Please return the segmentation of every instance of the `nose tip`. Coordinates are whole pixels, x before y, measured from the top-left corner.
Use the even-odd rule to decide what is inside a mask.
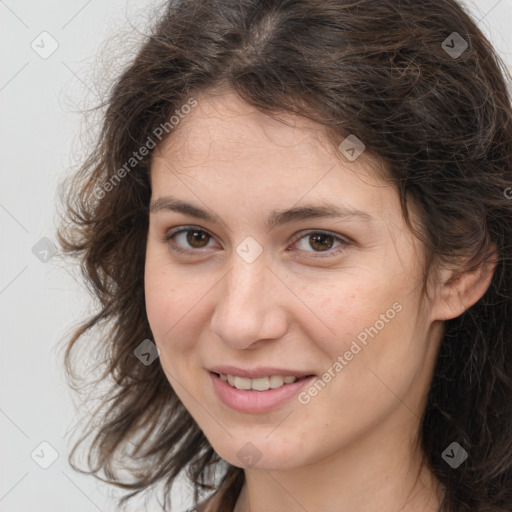
[[[287,328],[286,316],[279,299],[279,281],[266,265],[265,261],[259,258],[250,264],[241,258],[233,266],[226,276],[218,290],[211,323],[212,331],[225,342],[234,348],[248,348],[262,340],[278,339],[283,336]]]

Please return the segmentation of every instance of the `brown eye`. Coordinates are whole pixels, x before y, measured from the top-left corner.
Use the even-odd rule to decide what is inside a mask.
[[[205,246],[204,241],[208,242],[210,235],[209,235],[203,231],[199,230],[189,230],[185,232],[187,233],[186,240],[192,247],[197,248],[201,248]]]
[[[313,234],[309,235],[309,242],[312,247],[320,251],[329,250],[332,246],[334,242],[334,238],[332,235],[322,234]]]
[[[177,230],[170,233],[165,236],[164,241],[170,245],[172,249],[178,252],[192,252],[206,247],[212,236],[203,230],[196,228],[185,228],[183,229]]]
[[[346,247],[350,245],[350,241],[329,232],[317,231],[310,231],[297,240],[294,245],[303,245],[297,249],[301,252],[318,253],[326,253],[324,254],[319,254],[315,257],[324,257],[335,256],[343,252]],[[164,241],[169,245],[171,249],[177,252],[188,253],[198,252],[199,250],[207,247],[212,238],[210,234],[202,229],[189,227],[173,231],[165,236]],[[337,242],[337,246],[333,245]]]
[[[315,257],[328,257],[337,255],[344,251],[347,246],[350,245],[350,241],[328,232],[318,231],[311,231],[298,239],[294,245],[299,245],[298,249],[302,252],[317,253],[327,253],[324,255],[319,255]],[[338,245],[334,246],[337,241]]]

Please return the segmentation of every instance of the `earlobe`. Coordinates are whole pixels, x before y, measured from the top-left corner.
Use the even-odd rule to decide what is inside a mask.
[[[489,287],[496,267],[498,257],[495,244],[492,244],[492,255],[476,268],[471,270],[457,269],[442,269],[439,273],[439,278],[436,292],[435,305],[433,309],[434,320],[447,320],[458,317],[477,302],[485,293]]]

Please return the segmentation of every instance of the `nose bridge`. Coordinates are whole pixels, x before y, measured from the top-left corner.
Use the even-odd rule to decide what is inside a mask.
[[[234,253],[231,269],[222,281],[212,320],[212,329],[223,341],[237,348],[246,348],[261,339],[277,338],[283,335],[286,329],[286,322],[283,312],[276,301],[277,280],[269,268],[267,259],[262,255],[251,261],[238,254]]]

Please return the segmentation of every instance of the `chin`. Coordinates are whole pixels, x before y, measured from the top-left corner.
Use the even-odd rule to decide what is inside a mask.
[[[211,443],[213,448],[219,456],[230,464],[245,469],[278,470],[286,470],[294,468],[307,463],[305,460],[298,460],[297,454],[301,455],[300,459],[304,458],[304,447],[298,442],[296,446],[288,440],[277,436],[273,439],[265,438],[271,430],[265,429],[261,436],[256,437],[251,435],[234,437],[226,437],[225,442],[219,443]]]

